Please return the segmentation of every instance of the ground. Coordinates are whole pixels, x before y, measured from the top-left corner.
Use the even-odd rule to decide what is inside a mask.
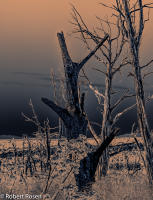
[[[83,200],[87,199],[96,200],[153,200],[153,188],[149,186],[143,161],[137,146],[133,138],[129,136],[119,137],[115,138],[111,144],[109,152],[110,153],[109,168],[107,176],[99,178],[99,168],[96,173],[96,180],[92,185],[89,190],[85,190],[84,192],[79,192],[75,180],[75,176],[78,172],[80,160],[86,156],[88,152],[94,151],[96,148],[96,144],[93,139],[88,139],[84,136],[80,136],[77,140],[73,140],[70,142],[63,138],[59,142],[52,139],[50,144],[51,150],[50,162],[47,161],[47,153],[45,143],[45,139],[40,138],[30,139],[25,138],[19,139],[0,139],[0,198],[5,199],[42,199],[71,200],[78,199]],[[137,137],[140,144],[142,156],[144,153],[141,137]]]

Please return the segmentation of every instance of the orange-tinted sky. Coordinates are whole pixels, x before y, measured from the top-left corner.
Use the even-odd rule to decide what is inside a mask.
[[[66,33],[72,29],[72,27],[68,21],[71,20],[71,8],[70,3],[73,3],[82,15],[84,19],[89,25],[91,27],[95,25],[96,21],[95,16],[97,15],[105,18],[107,14],[111,16],[111,10],[104,8],[98,4],[101,1],[93,0],[6,0],[0,2],[0,47],[0,67],[10,69],[10,64],[15,68],[21,68],[22,63],[23,64],[22,68],[35,68],[35,64],[41,71],[41,64],[46,60],[47,63],[44,66],[43,70],[48,70],[51,64],[56,65],[57,61],[60,57],[57,45],[57,40],[56,35],[57,31],[63,30]],[[152,24],[153,18],[153,12],[151,11],[150,17],[150,21],[147,25],[145,31],[145,38],[143,44],[143,48],[144,58],[151,57],[152,52],[151,51],[153,44],[152,34],[153,28]],[[75,44],[73,38],[70,38],[68,44],[75,58],[79,59],[83,52],[85,55],[85,48],[77,57],[75,49],[76,47],[77,53],[80,45],[76,39]],[[106,0],[102,2],[107,2]]]
[[[63,30],[65,34],[66,36],[68,47],[73,58],[77,61],[81,60],[81,58],[87,54],[87,50],[81,42],[73,37],[68,37],[66,34],[72,30],[72,26],[69,22],[71,19],[71,8],[70,3],[73,3],[79,11],[82,16],[91,28],[96,24],[95,16],[106,17],[106,15],[111,16],[111,10],[104,8],[98,4],[100,0],[1,0],[0,3],[0,83],[1,105],[0,109],[4,120],[0,120],[6,126],[9,115],[10,117],[10,121],[15,120],[14,125],[18,119],[13,116],[18,112],[18,117],[31,96],[41,106],[40,98],[44,95],[49,97],[50,93],[50,88],[45,86],[50,84],[48,77],[52,67],[58,71],[62,69],[62,64],[61,57],[56,35],[57,32]],[[152,49],[153,45],[153,10],[150,13],[150,22],[148,22],[145,28],[142,46],[141,59],[143,62],[147,61],[151,58],[153,58],[153,53]],[[104,77],[100,74],[93,73],[93,71],[89,70],[92,80],[98,82],[104,82]],[[126,78],[121,83],[118,78],[115,83],[119,86],[128,87],[133,82],[128,82]],[[151,75],[147,82],[150,89],[152,86],[152,77]],[[93,61],[88,63],[88,67],[93,67]],[[104,0],[103,2],[108,2],[108,0]]]

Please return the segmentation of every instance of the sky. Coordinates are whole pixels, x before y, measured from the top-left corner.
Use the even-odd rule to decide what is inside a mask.
[[[51,121],[51,125],[54,126],[57,121],[57,116],[40,101],[42,96],[53,98],[53,89],[50,82],[50,72],[52,68],[58,78],[62,75],[63,69],[61,56],[56,34],[60,31],[64,31],[69,51],[74,61],[80,61],[84,56],[88,54],[87,50],[80,40],[73,35],[69,36],[69,34],[73,29],[71,22],[71,3],[76,7],[91,29],[97,24],[96,15],[105,18],[111,15],[111,11],[105,8],[105,9],[98,3],[101,1],[91,0],[9,0],[0,0],[0,73],[0,94],[1,98],[0,109],[0,134],[16,134],[20,135],[24,133],[28,133],[30,134],[34,127],[30,123],[24,122],[24,120],[21,116],[21,111],[30,115],[29,100],[31,98],[41,121],[48,116]],[[142,64],[146,62],[153,57],[152,47],[153,45],[152,33],[153,11],[150,11],[150,20],[146,25],[143,38],[140,59]],[[92,120],[100,121],[102,114],[96,115],[96,99],[93,94],[89,93],[88,100],[86,104],[87,111]],[[93,72],[92,68],[95,62],[93,58],[87,65],[86,68],[87,73],[93,82],[96,83],[104,84],[104,78],[101,74]],[[123,132],[129,131],[132,122],[135,118],[135,113],[133,110],[129,115],[125,115],[120,122],[120,126],[122,126]],[[126,78],[122,79],[118,78],[114,81],[115,86],[124,88],[133,87],[133,83]],[[147,91],[152,91],[152,75],[145,82]],[[148,107],[149,118],[151,115],[152,103]],[[124,125],[128,120],[129,124]],[[95,115],[92,114],[94,110]],[[102,2],[107,2],[106,0]]]

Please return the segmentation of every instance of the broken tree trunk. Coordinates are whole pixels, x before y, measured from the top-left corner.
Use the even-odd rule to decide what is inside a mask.
[[[47,105],[54,111],[56,112],[63,122],[66,129],[67,137],[69,139],[73,138],[77,138],[80,134],[86,134],[87,124],[86,116],[84,110],[84,94],[80,100],[78,93],[78,77],[79,73],[82,68],[87,62],[96,52],[103,44],[106,40],[107,40],[108,36],[107,34],[97,45],[94,50],[90,52],[88,56],[87,56],[79,63],[73,62],[68,52],[63,32],[57,34],[58,39],[61,50],[64,68],[65,75],[66,91],[67,102],[66,103],[66,108],[63,108],[56,104],[52,101],[47,99],[48,98],[42,98],[42,101]]]
[[[116,135],[118,134],[119,130],[117,127],[114,132],[113,132],[107,137],[106,138],[101,144],[95,152],[88,153],[86,157],[81,160],[80,163],[79,173],[75,175],[76,182],[79,190],[83,191],[84,190],[90,190],[90,188],[92,184],[95,180],[95,175],[99,161],[100,158],[105,150],[109,145]]]

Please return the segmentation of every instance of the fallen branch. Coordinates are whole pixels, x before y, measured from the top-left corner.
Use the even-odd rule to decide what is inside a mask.
[[[116,135],[118,134],[119,130],[120,129],[116,128],[101,144],[98,149],[94,152],[88,153],[86,157],[81,160],[80,163],[79,173],[77,174],[75,174],[76,183],[78,187],[79,190],[82,190],[89,189],[91,184],[95,181],[95,174],[99,161],[99,160],[102,155],[104,151],[109,145]]]

